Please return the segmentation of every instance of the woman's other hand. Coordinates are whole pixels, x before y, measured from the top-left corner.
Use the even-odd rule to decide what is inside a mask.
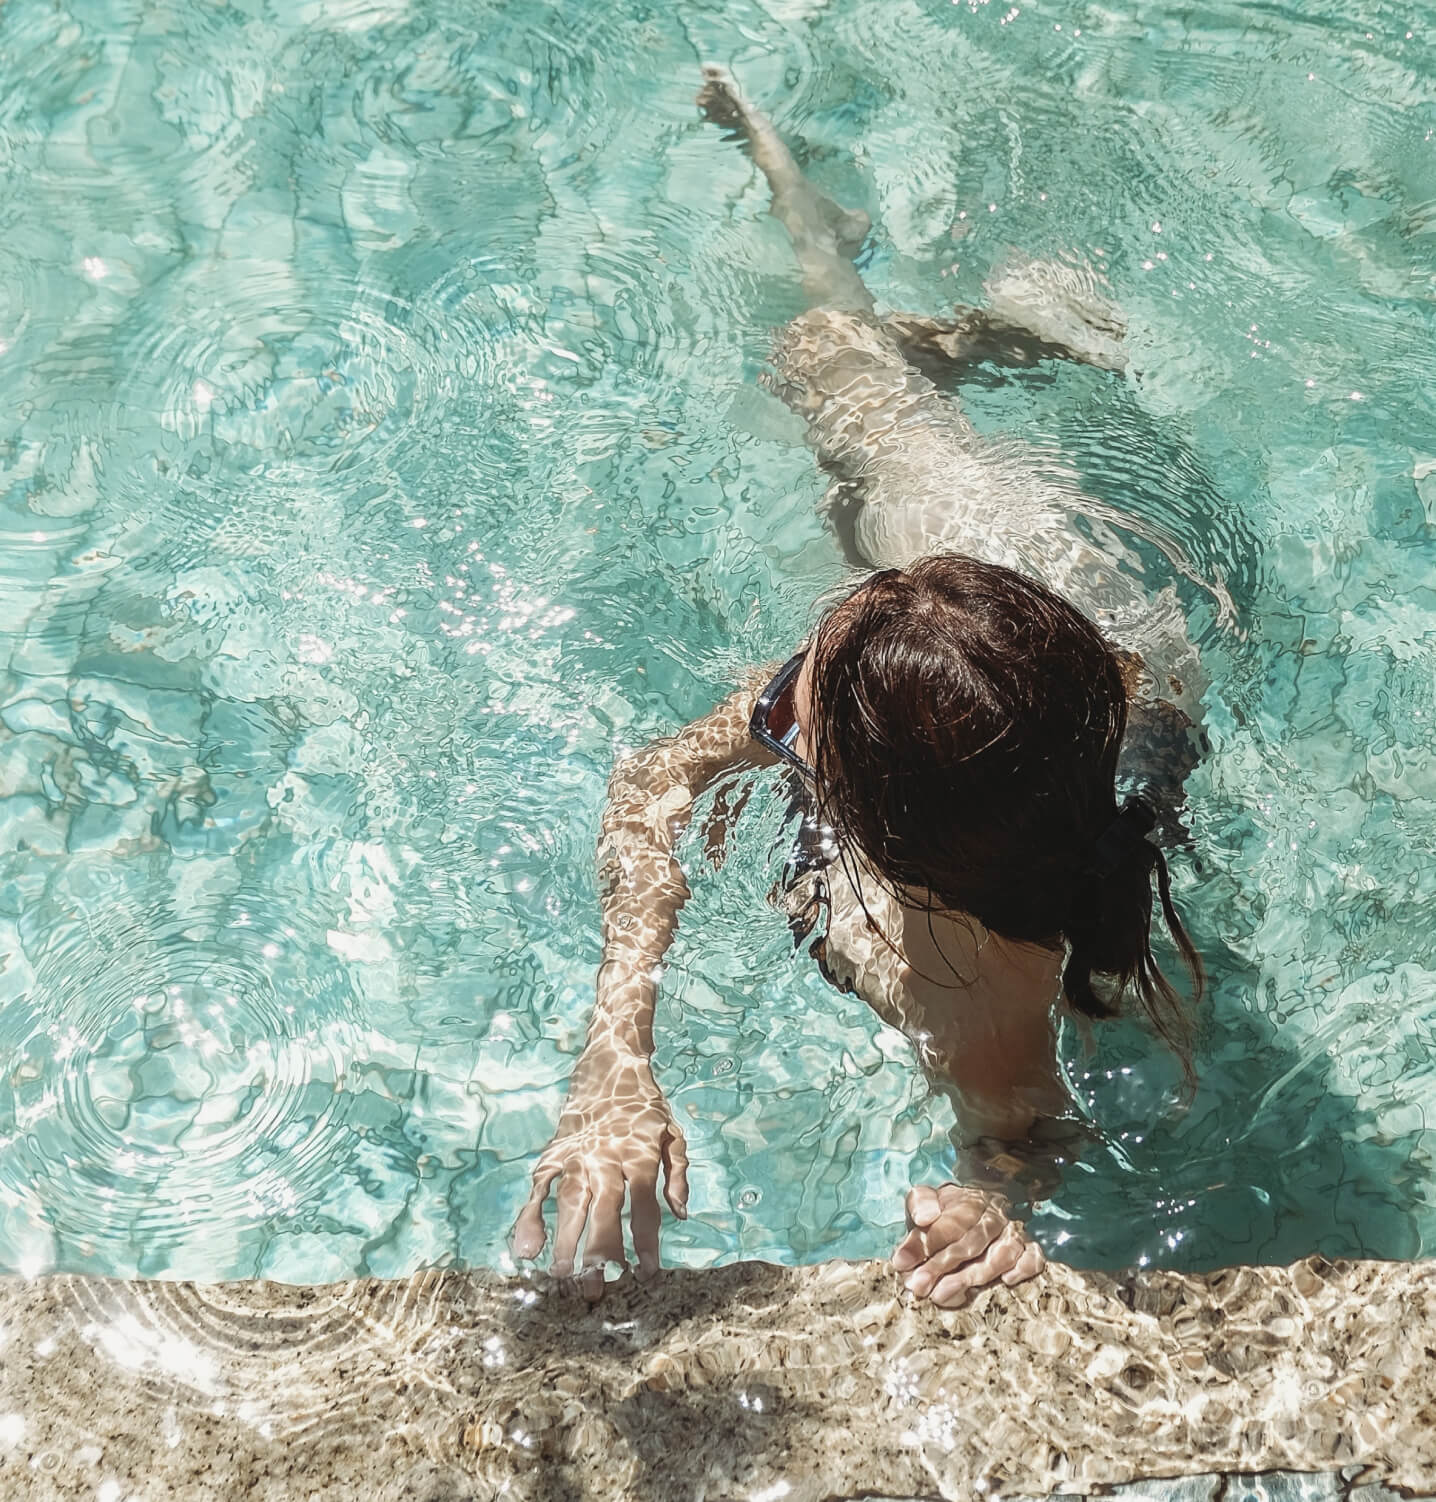
[[[892,1260],[895,1270],[907,1275],[904,1282],[910,1291],[943,1307],[956,1307],[974,1290],[997,1281],[1013,1285],[1036,1275],[1046,1265],[1042,1248],[1025,1236],[1022,1225],[1008,1218],[1005,1202],[992,1193],[948,1182],[937,1186],[923,1185],[911,1189],[905,1202],[909,1232],[896,1248]]]
[[[537,1258],[546,1240],[544,1206],[554,1179],[559,1179],[556,1228],[551,1269],[556,1276],[572,1276],[581,1237],[587,1229],[579,1275],[580,1288],[591,1300],[601,1296],[607,1262],[627,1266],[622,1225],[625,1191],[628,1198],[633,1247],[641,1279],[659,1269],[659,1210],[656,1187],[661,1164],[664,1176],[664,1196],[674,1216],[685,1219],[688,1189],[686,1143],[667,1100],[655,1082],[648,1059],[613,1047],[587,1050],[575,1070],[555,1135],[534,1169],[532,1194],[515,1222],[511,1247],[517,1259]]]

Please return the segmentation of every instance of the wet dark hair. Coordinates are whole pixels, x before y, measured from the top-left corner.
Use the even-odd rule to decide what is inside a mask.
[[[1190,1077],[1190,1022],[1150,948],[1154,870],[1163,918],[1201,997],[1203,966],[1172,903],[1165,858],[1142,834],[1152,826],[1139,807],[1120,820],[1114,779],[1127,720],[1127,690],[1120,656],[1092,622],[1051,590],[1008,569],[957,555],[938,555],[874,575],[825,615],[815,631],[810,656],[811,726],[819,812],[845,853],[857,852],[894,893],[930,892],[935,910],[970,915],[1006,939],[1053,948],[1071,944],[1062,984],[1071,1006],[1090,1017],[1111,1017],[1130,995],[1179,1054]]]

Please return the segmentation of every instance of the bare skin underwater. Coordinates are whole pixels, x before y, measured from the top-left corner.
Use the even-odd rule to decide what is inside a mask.
[[[851,560],[869,567],[903,567],[929,552],[961,553],[1019,570],[1060,592],[1127,650],[1130,741],[1177,789],[1193,759],[1188,735],[1202,680],[1180,605],[1171,589],[1153,594],[1071,522],[1077,515],[1112,521],[1112,509],[1011,441],[984,439],[924,370],[940,364],[955,379],[976,362],[1027,364],[1056,357],[1122,371],[1124,321],[1089,271],[1077,266],[1022,262],[988,282],[988,306],[939,320],[901,313],[881,318],[851,259],[868,228],[865,215],[836,206],[806,179],[770,121],[746,101],[726,71],[708,66],[698,102],[709,118],[734,134],[770,183],[773,212],[790,233],[811,307],[777,336],[769,385],[807,423],[809,443],[834,482],[828,512]],[[1040,1272],[1044,1254],[1011,1217],[998,1183],[1043,1124],[1064,1115],[1067,1099],[1056,1064],[1054,1010],[1062,1004],[1062,953],[1005,939],[962,914],[934,913],[931,900],[905,902],[845,865],[802,878],[781,898],[799,932],[809,933],[825,909],[824,968],[912,1038],[924,1067],[953,1094],[960,1143],[987,1149],[962,1155],[963,1183],[916,1186],[906,1198],[907,1232],[892,1257],[914,1293],[950,1307],[995,1280],[1013,1284]],[[543,1206],[557,1181],[557,1224],[551,1269],[598,1297],[607,1263],[626,1264],[622,1216],[626,1199],[639,1277],[659,1268],[659,1185],[674,1216],[687,1216],[687,1152],[683,1131],[652,1073],[653,1023],[661,964],[690,889],[673,851],[700,795],[718,780],[774,761],[748,734],[755,699],[772,669],[762,669],[707,716],[619,761],[612,775],[599,843],[603,952],[591,1025],[555,1135],[534,1169],[532,1192],[514,1227],[514,1256],[536,1258],[547,1240]],[[962,1005],[933,975],[962,974]]]

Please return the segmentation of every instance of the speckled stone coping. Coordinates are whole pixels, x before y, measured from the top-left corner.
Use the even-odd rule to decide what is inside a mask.
[[[993,1289],[956,1313],[912,1303],[886,1265],[834,1263],[794,1270],[753,1263],[616,1284],[598,1307],[547,1281],[448,1271],[336,1285],[130,1283],[75,1277],[0,1280],[0,1498],[141,1502],[157,1499],[503,1499],[803,1502],[876,1496],[942,1498],[1085,1491],[1142,1478],[1280,1470],[1325,1473],[1328,1492],[1379,1483],[1436,1492],[1436,1287],[1431,1264],[1307,1261],[1283,1269],[1238,1268],[1208,1275],[1081,1273],[1057,1264],[1019,1290]],[[1181,1497],[1215,1498],[1207,1481],[1174,1488]]]

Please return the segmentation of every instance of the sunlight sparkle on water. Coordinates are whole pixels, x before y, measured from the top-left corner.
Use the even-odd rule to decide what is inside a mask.
[[[444,2],[406,9],[403,36],[311,6],[170,8],[168,46],[111,47],[103,0],[51,41],[55,68],[155,151],[108,152],[101,196],[70,148],[72,96],[39,97],[13,140],[0,442],[11,502],[5,749],[12,839],[0,873],[23,898],[0,916],[0,1165],[4,1266],[186,1277],[398,1275],[439,1262],[507,1267],[503,1219],[554,1124],[592,1002],[599,935],[595,843],[614,754],[673,731],[729,693],[746,667],[787,654],[841,570],[812,453],[761,377],[776,328],[804,294],[749,162],[691,107],[694,42],[673,9],[614,0],[595,54],[592,5],[505,9],[481,29]],[[1131,0],[1106,9],[1109,38],[1009,1],[912,10],[871,46],[871,5],[707,10],[704,40],[777,105],[790,72],[820,101],[862,70],[842,109],[787,115],[821,189],[882,208],[862,270],[881,303],[934,315],[983,300],[986,277],[1016,250],[1094,260],[1128,318],[1129,376],[1053,360],[963,397],[979,432],[1035,436],[1068,476],[1190,555],[1193,576],[1230,579],[1241,629],[1213,622],[1181,571],[1169,575],[1199,639],[1211,750],[1190,781],[1191,845],[1172,852],[1183,911],[1213,961],[1194,1103],[1182,1109],[1169,1054],[1123,1023],[1063,1043],[1092,1147],[1028,1225],[1080,1266],[1300,1256],[1316,1233],[1346,1254],[1410,1255],[1436,1242],[1416,1121],[1432,1119],[1430,903],[1432,654],[1431,339],[1410,290],[1429,272],[1409,223],[1431,160],[1425,61],[1397,28],[1356,48],[1337,0],[1272,15],[1242,80],[1261,109],[1219,110],[1238,0],[1147,18]],[[663,1224],[666,1262],[885,1255],[902,1220],[900,1187],[951,1174],[951,1106],[923,1082],[911,1043],[823,984],[765,896],[793,845],[785,790],[760,776],[718,863],[697,826],[680,853],[694,893],[662,984],[658,1073],[692,1115],[693,1217]],[[242,108],[262,55],[261,98],[312,100],[300,114]],[[382,193],[352,170],[380,138],[391,173]],[[843,1093],[814,1088],[817,1043],[843,1062]],[[0,50],[6,99],[31,86]],[[1369,973],[1410,977],[1388,997],[1366,989]],[[776,1148],[753,1167],[755,1111]],[[1347,993],[1340,1046],[1322,1030]],[[473,183],[502,185],[478,215]]]

